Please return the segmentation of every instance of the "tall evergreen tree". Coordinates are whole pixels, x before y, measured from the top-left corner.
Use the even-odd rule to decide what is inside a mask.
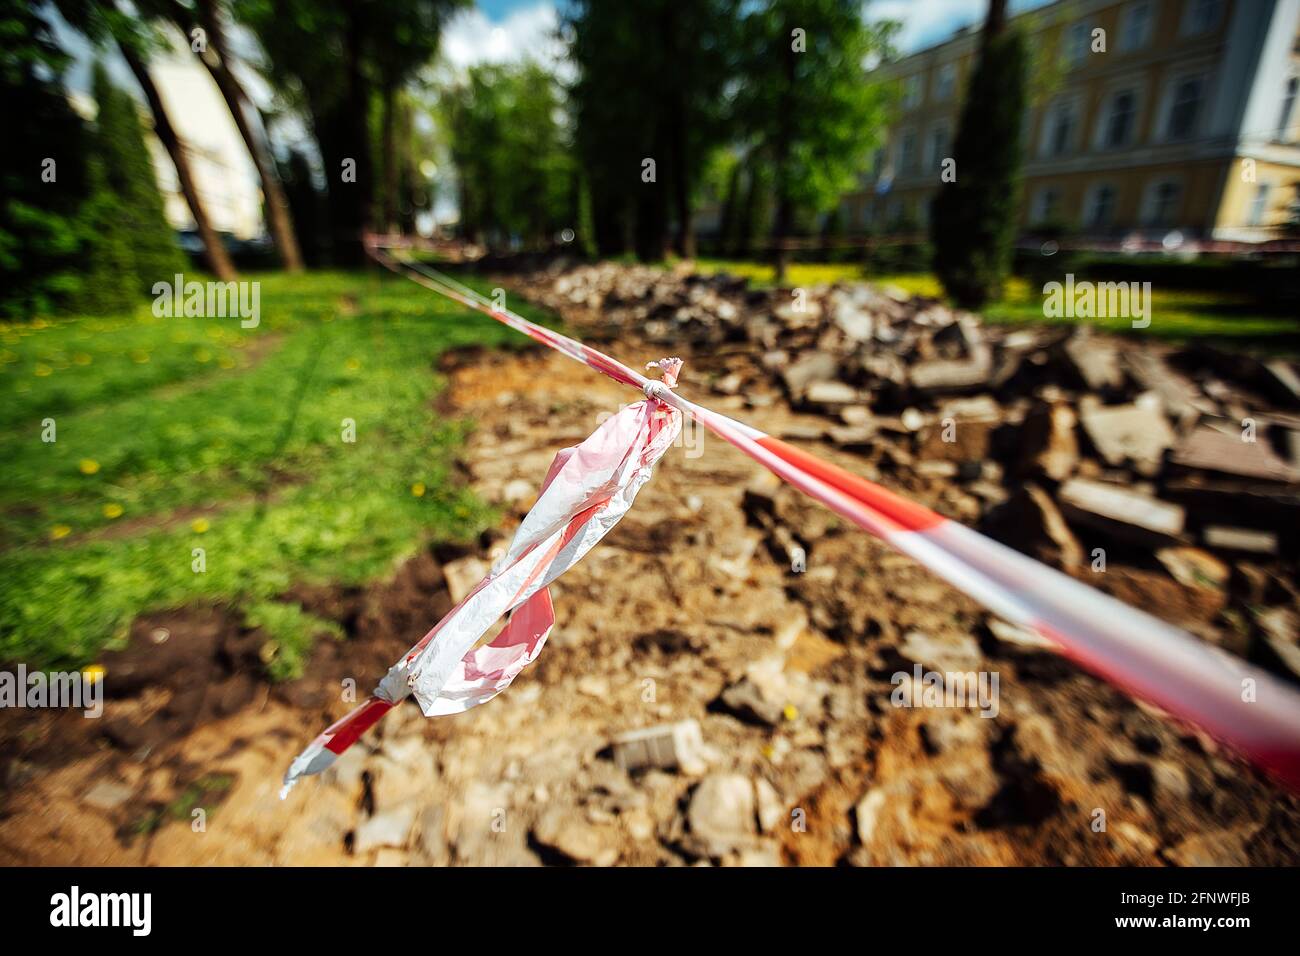
[[[69,59],[55,43],[53,32],[40,7],[18,0],[0,0],[0,112],[6,123],[6,143],[0,151],[0,317],[25,318],[67,306],[84,286],[79,262],[83,235],[81,216],[89,188],[85,159],[88,130],[68,102],[61,77]]]
[[[102,167],[103,183],[117,198],[119,224],[129,237],[130,277],[127,284],[138,293],[147,292],[157,281],[169,281],[172,276],[184,270],[184,256],[167,222],[154,168],[145,142],[136,101],[125,91],[113,85],[102,65],[97,63],[94,70],[92,88],[98,107],[95,128],[95,150]]]
[[[1006,25],[1006,0],[990,0],[978,61],[969,82],[954,148],[955,180],[943,184],[932,206],[931,227],[934,269],[949,296],[964,308],[978,308],[999,298],[1011,260],[1020,190],[1022,121],[1025,110],[1027,54],[1023,33]]]

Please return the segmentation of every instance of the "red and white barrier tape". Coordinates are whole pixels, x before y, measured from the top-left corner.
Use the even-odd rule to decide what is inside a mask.
[[[1222,741],[1291,788],[1300,792],[1300,694],[1282,681],[1166,623],[1133,608],[882,487],[748,426],[682,398],[664,385],[575,340],[539,326],[507,309],[500,309],[470,288],[417,262],[396,260],[375,241],[366,248],[380,264],[472,309],[479,311],[622,383],[641,389],[647,397],[689,416],[792,485],[920,563],[1003,618],[1036,631],[1085,668]],[[325,732],[343,748],[383,713],[369,702]]]

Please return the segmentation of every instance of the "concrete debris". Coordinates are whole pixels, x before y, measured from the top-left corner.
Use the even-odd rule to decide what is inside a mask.
[[[1246,528],[1223,526],[1206,526],[1203,530],[1203,540],[1207,547],[1230,552],[1242,552],[1265,555],[1275,555],[1278,550],[1278,536],[1272,532]]]
[[[1064,343],[1063,348],[1075,375],[1084,387],[1095,392],[1102,392],[1122,389],[1124,382],[1124,375],[1120,363],[1120,350],[1112,340],[1097,338],[1087,327],[1079,330]]]
[[[1179,466],[1257,480],[1291,483],[1300,482],[1300,469],[1279,456],[1260,436],[1236,426],[1230,425],[1226,428],[1200,426],[1179,443],[1171,455],[1171,462]]]
[[[1182,534],[1185,520],[1184,508],[1122,486],[1076,477],[1065,483],[1058,492],[1063,514],[1081,524],[1138,544],[1166,543]]]
[[[617,862],[619,855],[615,832],[610,828],[594,825],[583,819],[575,808],[553,807],[545,812],[532,828],[532,836],[540,846],[557,852],[572,862],[597,866],[609,866]]]
[[[1187,587],[1209,587],[1221,589],[1227,586],[1232,570],[1227,564],[1208,552],[1196,548],[1179,546],[1159,549],[1155,552],[1155,556],[1175,580]]]
[[[651,768],[679,770],[690,775],[696,775],[705,772],[707,755],[700,727],[696,720],[685,720],[679,722],[626,732],[615,738],[612,743],[612,757],[618,766],[629,772]]]
[[[478,557],[470,556],[443,564],[443,572],[453,605],[464,599],[488,572],[490,568],[487,562]],[[535,489],[529,492],[530,496],[535,493]]]
[[[703,778],[692,794],[686,815],[691,835],[700,843],[705,855],[719,858],[736,847],[747,844],[756,832],[756,809],[754,787],[750,779],[744,775],[716,773]]]
[[[1175,442],[1175,435],[1157,399],[1123,406],[1104,406],[1095,400],[1081,403],[1079,415],[1083,430],[1106,464],[1117,467],[1129,464],[1142,476],[1154,476],[1160,471],[1164,454]]]

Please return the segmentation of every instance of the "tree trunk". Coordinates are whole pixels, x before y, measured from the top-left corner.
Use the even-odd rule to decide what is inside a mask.
[[[334,157],[337,161],[329,176],[339,177],[343,158],[355,161],[356,182],[345,183],[339,178],[332,178],[331,205],[334,214],[334,249],[339,265],[358,267],[365,265],[367,260],[363,243],[364,234],[369,224],[372,196],[372,152],[369,135],[370,90],[362,61],[365,25],[363,12],[349,4],[349,28],[345,46],[346,93],[343,104],[332,106],[330,124],[334,129],[338,151]]]
[[[776,207],[772,235],[775,282],[780,283],[785,280],[788,255],[786,244],[793,225],[793,205],[790,195],[789,172],[789,159],[792,146],[791,113],[791,104],[796,77],[796,54],[789,40],[792,31],[788,27],[781,32],[785,39],[784,66],[786,85],[782,95],[781,119],[774,149],[774,159],[776,179]]]
[[[687,118],[686,89],[690,87],[689,55],[682,55],[678,47],[681,42],[681,31],[677,22],[674,7],[670,4],[665,7],[664,26],[664,48],[678,64],[679,75],[675,77],[672,84],[669,138],[674,211],[677,221],[677,231],[674,244],[678,255],[687,259],[693,259],[696,252],[694,231],[691,223],[690,185],[688,169],[689,131]]]
[[[176,169],[180,187],[195,221],[196,228],[204,247],[209,267],[222,282],[236,281],[237,273],[222,242],[210,223],[198,192],[184,147],[171,123],[158,90],[152,80],[144,63],[128,44],[118,43],[119,49],[144,92],[154,119],[155,132],[166,149]]]
[[[388,232],[399,232],[398,209],[399,159],[396,143],[396,84],[386,83],[382,91],[383,113],[381,135],[382,149],[384,160],[384,174],[382,204],[383,227]]]
[[[225,101],[248,150],[260,180],[265,200],[269,230],[283,266],[288,272],[300,272],[304,266],[297,241],[287,200],[272,159],[250,125],[244,106],[248,101],[241,84],[232,72],[223,29],[215,3],[211,0],[199,0],[197,5],[200,22],[207,34],[209,53],[199,57],[212,76]],[[177,4],[173,15],[179,25],[183,24],[183,9]]]
[[[743,161],[738,158],[729,175],[727,187],[720,213],[718,231],[718,248],[723,256],[735,254],[735,237],[739,211],[740,195],[740,179],[743,168]]]

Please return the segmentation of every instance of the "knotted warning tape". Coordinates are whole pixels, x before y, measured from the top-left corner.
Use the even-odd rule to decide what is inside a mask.
[[[744,424],[687,400],[672,390],[680,363],[659,383],[578,341],[535,324],[421,262],[388,254],[395,249],[372,237],[367,243],[367,253],[388,269],[505,324],[611,378],[643,391],[648,401],[628,407],[641,416],[666,407],[693,419],[786,481],[927,568],[1004,619],[1034,631],[1086,669],[1219,740],[1295,791],[1300,791],[1300,694],[1277,678],[1182,631],[863,478]],[[293,765],[285,783],[329,765],[320,752],[339,753],[391,706],[393,670],[376,697],[330,728]],[[412,650],[425,649],[457,608]],[[441,655],[444,662],[457,658],[458,643]],[[419,698],[426,714],[451,711],[430,710],[428,696]]]

